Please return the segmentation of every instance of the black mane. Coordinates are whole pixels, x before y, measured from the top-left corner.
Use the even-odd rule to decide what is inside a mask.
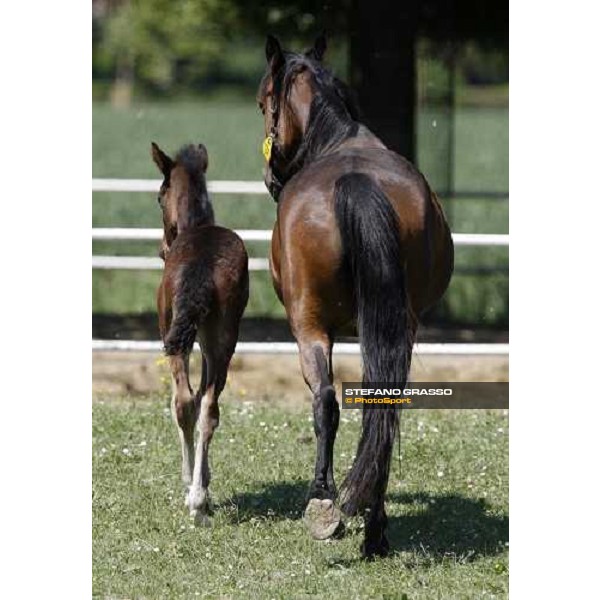
[[[187,210],[187,226],[190,227],[210,224],[214,224],[214,212],[208,195],[206,183],[205,172],[207,165],[207,160],[205,152],[201,151],[199,147],[193,144],[189,144],[182,147],[177,154],[175,159],[175,163],[183,167],[189,179],[190,183],[189,196]]]
[[[284,52],[285,62],[275,75],[274,90],[280,90],[279,99],[279,111],[285,110],[284,105],[290,95],[294,78],[301,70],[308,69],[312,75],[315,83],[315,93],[310,109],[307,128],[300,145],[296,148],[284,150],[274,144],[274,159],[271,165],[273,171],[282,186],[298,171],[309,162],[333,150],[346,140],[357,135],[359,127],[359,111],[350,89],[329,70],[320,63],[303,54]],[[259,92],[263,95],[269,74],[263,78]]]

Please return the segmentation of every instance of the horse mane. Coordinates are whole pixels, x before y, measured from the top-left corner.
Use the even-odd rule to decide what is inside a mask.
[[[319,62],[303,54],[284,52],[285,62],[275,76],[277,83],[275,87],[281,88],[281,97],[287,102],[291,93],[294,76],[302,70],[309,69],[315,83],[315,94],[311,104],[307,128],[302,140],[293,157],[286,157],[288,164],[286,180],[307,163],[334,149],[347,139],[356,136],[360,125],[358,121],[360,113],[355,99],[349,87]],[[264,94],[269,75],[267,72],[261,83],[259,93]]]
[[[305,68],[311,72],[315,85],[315,95],[311,103],[307,127],[301,143],[290,166],[300,168],[307,162],[313,160],[322,154],[331,151],[347,139],[356,135],[358,130],[359,124],[352,115],[358,115],[358,109],[349,93],[349,89],[326,68],[320,63],[302,54],[293,54],[285,61],[285,72],[283,78],[283,94],[286,101],[291,92],[293,78],[299,71]]]
[[[203,225],[214,224],[214,212],[208,195],[206,183],[205,172],[207,165],[207,161],[206,154],[200,150],[198,146],[189,144],[182,147],[177,154],[175,158],[175,164],[182,166],[188,176],[190,184],[189,193],[189,198],[187,204],[187,227]]]

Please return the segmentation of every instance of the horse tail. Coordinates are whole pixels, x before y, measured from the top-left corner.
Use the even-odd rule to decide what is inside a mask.
[[[173,304],[173,316],[170,327],[164,341],[165,353],[169,356],[191,353],[196,338],[198,327],[204,320],[210,311],[214,294],[214,286],[211,270],[204,261],[198,261],[191,264],[183,265],[176,281]]]
[[[395,382],[403,387],[407,379],[412,349],[407,318],[408,305],[405,270],[397,216],[384,193],[367,174],[351,173],[341,177],[335,184],[335,208],[336,220],[341,234],[345,268],[355,291],[355,300],[363,366],[363,382]],[[371,405],[365,405],[363,411],[363,427],[354,463],[342,486],[343,508],[349,515],[372,505],[383,497],[387,486],[394,440],[399,422],[399,409],[394,405],[375,408]]]

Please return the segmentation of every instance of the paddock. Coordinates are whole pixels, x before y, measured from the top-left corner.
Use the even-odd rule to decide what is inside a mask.
[[[216,432],[211,451],[213,515],[210,528],[195,527],[184,507],[179,465],[179,443],[167,405],[171,396],[159,354],[95,352],[94,356],[93,431],[93,591],[103,597],[138,597],[273,598],[314,597],[323,598],[404,597],[414,599],[469,597],[506,597],[508,593],[508,410],[406,410],[401,419],[401,445],[395,450],[387,498],[391,556],[368,563],[360,559],[358,548],[362,535],[361,519],[345,519],[345,534],[339,538],[317,543],[308,534],[301,519],[315,450],[310,398],[306,395],[295,356],[236,356],[221,401],[221,425]],[[360,424],[360,412],[343,409],[334,458],[335,477],[340,481],[349,468],[356,448]],[[339,377],[354,375],[358,357],[344,356],[336,361]],[[155,377],[155,389],[142,391],[135,380],[147,382]],[[457,373],[465,373],[466,359],[454,364]],[[478,357],[477,363],[499,360],[495,357]],[[115,368],[126,380],[116,385]],[[197,364],[192,365],[193,376],[198,377]]]
[[[93,339],[93,444],[94,592],[124,598],[133,590],[141,597],[262,597],[285,598],[309,594],[324,598],[388,597],[391,591],[399,598],[458,597],[467,590],[477,598],[508,595],[508,410],[406,410],[401,423],[401,442],[394,460],[387,499],[391,556],[371,563],[360,560],[358,549],[363,527],[361,519],[345,519],[345,534],[323,543],[310,539],[301,520],[314,452],[311,398],[301,376],[295,343],[260,339],[239,341],[222,398],[221,424],[215,435],[211,456],[213,513],[210,528],[195,527],[185,510],[178,466],[178,442],[169,411],[170,383],[159,340],[112,339]],[[508,343],[442,342],[417,344],[411,372],[412,381],[508,381]],[[360,424],[360,412],[343,409],[335,454],[335,476],[340,482],[354,458]],[[361,378],[360,352],[356,342],[336,343],[334,354],[335,384]],[[163,261],[151,256],[96,256],[91,257],[94,270],[160,270]],[[92,228],[93,241],[160,240],[161,231],[151,228]],[[508,235],[457,234],[453,237],[458,247],[508,247]],[[157,191],[158,181],[93,180],[93,189]],[[264,194],[261,182],[211,182],[211,193]],[[270,230],[240,229],[244,240],[264,244],[270,240]],[[199,385],[198,347],[191,357],[191,385]],[[251,258],[251,276],[269,268],[266,257]]]

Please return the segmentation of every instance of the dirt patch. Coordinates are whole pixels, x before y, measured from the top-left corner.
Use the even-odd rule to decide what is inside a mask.
[[[311,401],[311,397],[303,380],[297,356],[279,355],[237,355],[231,362],[226,392],[245,399],[256,401],[267,401],[286,404]],[[157,394],[167,398],[170,393],[170,378],[167,363],[160,353],[94,352],[93,357],[93,395],[120,394]],[[414,356],[411,377],[411,381],[508,381],[509,369],[507,356],[439,356]],[[343,381],[361,381],[360,358],[355,356],[341,356],[334,358],[335,379],[338,386]],[[195,388],[198,384],[200,376],[199,355],[194,353],[191,363],[192,381]]]

